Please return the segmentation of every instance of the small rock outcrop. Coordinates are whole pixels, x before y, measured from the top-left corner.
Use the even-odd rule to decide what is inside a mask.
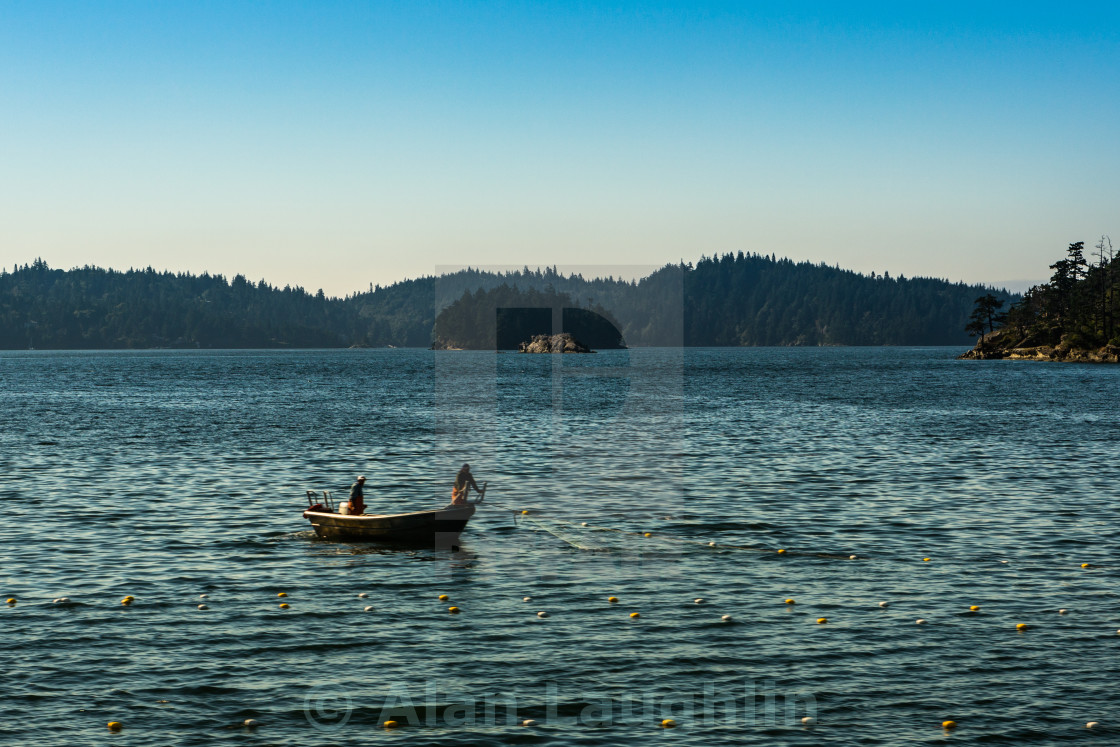
[[[1098,348],[1080,347],[1069,344],[1064,338],[1058,345],[1032,344],[1032,340],[1022,340],[1012,337],[1009,330],[1002,329],[988,335],[973,348],[958,358],[965,359],[1000,359],[1096,363],[1120,363],[1120,346],[1108,345]]]
[[[593,353],[589,348],[577,340],[568,332],[555,335],[534,335],[530,341],[520,343],[518,352],[525,353]]]

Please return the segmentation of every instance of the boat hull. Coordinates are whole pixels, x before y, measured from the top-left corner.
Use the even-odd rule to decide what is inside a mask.
[[[443,509],[398,514],[353,516],[309,510],[303,514],[310,522],[317,535],[325,539],[341,541],[375,542],[398,544],[426,545],[440,547],[450,546],[457,543],[459,535],[475,512],[473,503],[461,506],[449,506]]]

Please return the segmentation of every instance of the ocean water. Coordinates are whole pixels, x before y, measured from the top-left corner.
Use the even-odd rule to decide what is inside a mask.
[[[339,745],[928,744],[1040,745],[1120,742],[1117,487],[1120,481],[1120,367],[955,360],[956,348],[631,350],[563,357],[422,350],[0,353],[0,631],[0,744]],[[463,461],[490,488],[456,548],[395,548],[318,541],[301,515],[309,488],[343,497],[357,473],[367,474],[369,510],[391,512],[443,506]]]

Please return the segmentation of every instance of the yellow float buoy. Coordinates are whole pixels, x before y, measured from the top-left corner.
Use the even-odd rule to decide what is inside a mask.
[[[282,609],[288,609],[290,608],[290,604],[286,603],[280,603],[279,607]]]
[[[400,725],[398,721],[392,720],[388,720],[383,723],[383,727],[387,729],[391,729],[398,728]]]
[[[448,601],[449,599],[449,595],[445,594],[440,594],[437,598],[441,601]]]
[[[646,538],[652,537],[652,533],[648,532],[644,532],[644,537],[648,537]]]
[[[10,605],[14,605],[17,603],[17,599],[13,597],[6,600],[6,603]]]
[[[928,562],[932,559],[928,557],[924,557],[926,558],[923,558],[923,562]]]
[[[121,604],[126,606],[130,605],[133,601],[133,598],[129,597],[126,597],[121,600]]]
[[[1081,566],[1083,568],[1090,568],[1092,564],[1088,563],[1082,563]]]
[[[786,550],[784,549],[778,549],[777,552],[778,554],[782,554],[786,553]]]
[[[522,510],[521,513],[523,515],[528,515],[530,511],[526,510]]]
[[[661,728],[675,728],[677,725],[674,719],[669,718],[661,720]]]
[[[1021,630],[1020,631],[1028,629],[1028,625],[1024,623],[1020,623],[1016,625],[1017,630]]]
[[[817,624],[824,624],[828,622],[827,618],[822,617],[817,619]]]
[[[974,612],[980,611],[980,607],[977,605],[972,605],[969,607],[969,611]]]
[[[630,613],[630,618],[638,618],[640,617],[640,613],[638,612],[634,612]]]
[[[279,592],[277,596],[283,598],[283,597],[287,597],[289,595],[285,592]]]
[[[784,603],[788,605],[792,605],[796,604],[795,600],[791,598],[784,599]]]
[[[609,596],[606,600],[610,603],[614,603],[618,602],[618,598],[613,596]]]
[[[957,728],[957,723],[952,720],[946,720],[942,722],[942,727],[947,730]]]
[[[448,610],[450,614],[458,614],[461,612],[460,608],[456,606],[451,606]]]
[[[118,721],[110,721],[107,725],[108,730],[116,732],[121,730],[123,728],[123,724]]]

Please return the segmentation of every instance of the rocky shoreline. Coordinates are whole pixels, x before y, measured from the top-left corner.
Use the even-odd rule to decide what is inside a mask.
[[[974,359],[981,360],[1002,359],[1080,363],[1120,363],[1120,346],[1108,345],[1095,349],[1074,347],[1061,343],[1055,346],[1048,345],[1013,347],[1002,346],[998,331],[993,335],[989,335],[988,339],[978,342],[977,346],[957,357],[960,359]]]

